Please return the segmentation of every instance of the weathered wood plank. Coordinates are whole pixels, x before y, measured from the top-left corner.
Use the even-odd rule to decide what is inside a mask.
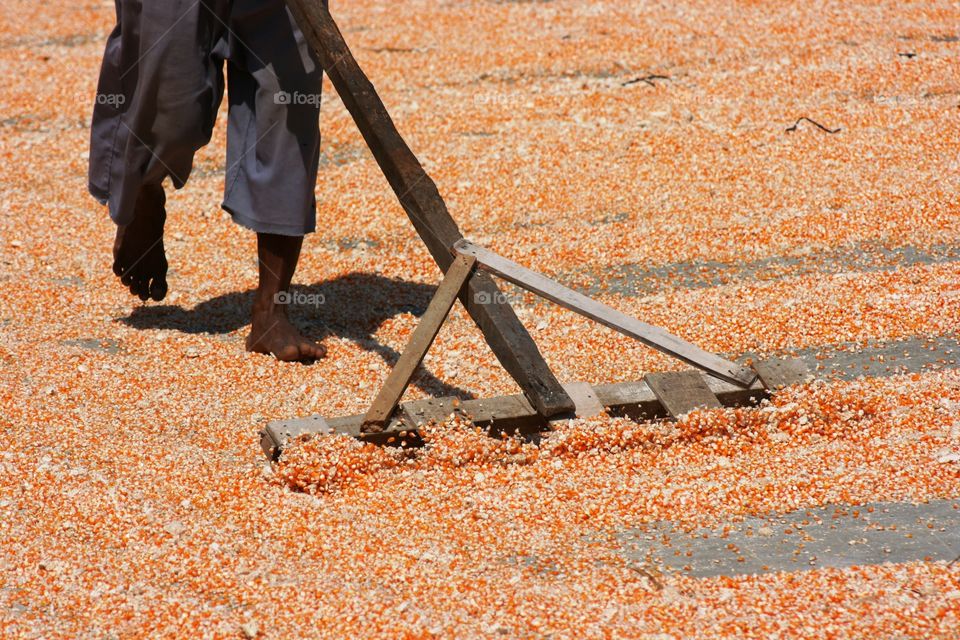
[[[476,260],[468,256],[459,256],[450,266],[404,350],[364,418],[362,430],[366,432],[378,432],[384,429],[395,410],[414,373],[422,361],[448,315],[458,295],[473,271]]]
[[[508,395],[484,399],[467,400],[462,403],[461,410],[473,420],[474,424],[481,427],[508,430],[519,430],[538,429],[546,425],[546,420],[536,411],[525,397],[521,395]]]
[[[276,459],[289,441],[303,434],[309,434],[314,435],[330,433],[330,425],[324,417],[319,415],[312,415],[306,417],[270,422],[261,433],[261,447],[268,458]]]
[[[726,407],[747,406],[758,403],[769,395],[759,378],[746,388],[720,380],[708,374],[701,372],[705,382],[711,391],[720,401],[722,405]]]
[[[431,421],[442,421],[455,411],[469,416],[477,426],[495,431],[518,431],[528,433],[539,431],[548,426],[549,421],[539,414],[523,395],[508,395],[485,399],[460,400],[450,397],[426,398],[400,404],[399,416],[390,421],[385,430],[379,433],[361,433],[361,426],[364,416],[358,415],[326,419],[318,415],[271,422],[261,434],[261,446],[267,456],[275,460],[289,441],[304,434],[317,435],[340,433],[378,444],[417,446],[421,441],[417,428]],[[577,386],[590,388],[597,401],[609,415],[628,417],[635,420],[651,420],[671,416],[675,417],[695,408],[749,406],[758,404],[770,394],[758,379],[748,389],[726,382],[699,371],[648,374],[643,381],[632,381],[591,386],[585,383],[569,383],[565,386],[578,396]],[[786,359],[781,367],[776,359],[763,360],[772,371],[789,371],[791,383],[807,382],[815,376],[806,369]],[[669,391],[664,391],[659,379],[668,378]],[[575,415],[571,412],[556,419],[567,419]],[[581,402],[577,405],[584,408],[589,403]],[[678,385],[678,378],[687,380]]]
[[[755,362],[754,367],[765,387],[771,391],[775,391],[784,387],[810,381],[813,377],[806,364],[801,358],[780,359],[772,358]]]
[[[397,444],[403,439],[412,447],[418,442],[418,428],[432,421],[444,421],[451,413],[458,412],[470,417],[476,426],[494,431],[533,433],[548,427],[549,421],[539,414],[522,394],[459,401],[452,397],[428,398],[402,403],[398,417],[391,420],[384,432],[372,434],[361,432],[362,415],[326,419],[316,416],[271,422],[261,434],[261,445],[268,457],[276,458],[289,440],[303,434],[343,433],[370,442],[381,444]],[[591,386],[584,383],[568,383],[565,388],[581,385],[590,386],[597,400],[609,415],[627,417],[639,421],[665,418],[669,415],[650,387],[643,380]],[[758,380],[748,389],[722,381],[701,372],[696,372],[724,407],[755,405],[768,394]],[[573,418],[572,412],[558,419]]]
[[[721,403],[707,385],[702,375],[697,371],[688,370],[679,372],[652,373],[645,376],[644,380],[669,414],[673,417],[677,418],[695,409],[721,408]]]
[[[327,420],[318,414],[289,420],[272,421],[260,434],[261,447],[267,457],[276,461],[289,443],[300,437],[323,436],[341,434],[379,445],[396,445],[417,446],[422,443],[419,433],[404,420],[392,420],[386,429],[377,433],[365,433],[360,430],[364,415],[355,415],[334,418]]]
[[[576,417],[583,418],[593,417],[604,413],[604,408],[592,386],[587,383],[581,382],[563,384],[565,390],[574,401],[575,405],[575,413]]]
[[[405,403],[401,407],[401,414],[405,422],[410,426],[417,427],[424,425],[432,421],[439,422],[444,420],[458,409],[460,402],[454,397],[441,397],[439,398],[426,398]]]
[[[476,426],[494,431],[533,433],[545,429],[550,422],[539,414],[524,396],[517,394],[483,399],[459,400],[452,397],[428,398],[402,403],[398,417],[390,421],[385,430],[379,433],[361,433],[361,426],[364,416],[358,415],[325,419],[321,415],[271,422],[261,434],[261,446],[269,458],[276,459],[290,440],[304,434],[318,435],[340,433],[378,444],[398,444],[402,442],[413,447],[420,442],[418,428],[432,421],[442,421],[452,413],[459,412],[470,417]],[[591,386],[595,398],[611,416],[624,416],[638,421],[664,418],[670,415],[649,385],[643,380]],[[747,389],[720,380],[698,371],[687,371],[700,377],[703,383],[722,405],[727,407],[755,405],[768,395],[758,380]],[[581,385],[589,386],[585,383],[569,383],[565,388]],[[567,413],[558,420],[573,417],[574,413]],[[650,374],[655,376],[677,374]]]
[[[627,382],[594,385],[594,390],[599,400],[611,416],[626,417],[636,420],[650,420],[667,417],[665,410],[648,386],[642,381],[631,381]]]
[[[317,0],[287,0],[287,4],[311,47],[314,51],[411,221],[442,271],[446,271],[452,261],[451,246],[463,236],[450,214],[434,182],[425,171],[397,130],[374,87],[355,60],[328,10]],[[459,297],[501,364],[515,380],[541,414],[548,417],[573,411],[573,403],[549,369],[533,340],[491,278],[484,274],[475,274]]]
[[[477,259],[480,267],[519,286],[617,331],[640,341],[649,346],[688,363],[724,380],[748,388],[757,377],[754,371],[710,353],[659,328],[629,316],[609,306],[566,287],[538,273],[505,258],[485,248],[464,239],[456,243],[454,249],[460,255],[471,255]]]

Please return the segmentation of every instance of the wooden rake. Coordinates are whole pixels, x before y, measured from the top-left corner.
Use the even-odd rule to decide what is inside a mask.
[[[642,322],[463,238],[433,182],[398,132],[371,82],[356,62],[326,6],[315,0],[286,0],[291,11],[422,240],[445,275],[406,347],[366,415],[326,419],[319,415],[271,422],[261,434],[261,445],[268,456],[276,458],[291,439],[304,434],[345,433],[371,442],[409,444],[419,440],[418,430],[426,421],[443,419],[454,411],[463,411],[477,424],[501,430],[541,429],[552,420],[595,415],[603,411],[640,418],[676,416],[696,408],[744,404],[758,401],[768,389],[796,382],[808,374],[799,360],[770,361],[747,368],[708,352],[657,327]],[[646,375],[644,381],[594,386],[583,383],[559,384],[491,274],[631,337],[701,370]],[[400,405],[400,399],[458,298],[478,326],[496,357],[521,388],[523,394],[462,402],[454,398],[432,398]]]

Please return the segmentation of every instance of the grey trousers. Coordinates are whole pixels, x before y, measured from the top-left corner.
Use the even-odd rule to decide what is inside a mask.
[[[107,41],[92,119],[89,177],[90,193],[109,208],[110,217],[119,225],[129,224],[135,215],[135,205],[141,185],[159,184],[168,176],[178,190],[186,183],[192,169],[194,152],[210,140],[224,88],[224,62],[227,66],[228,120],[224,207],[237,223],[259,232],[299,236],[315,230],[316,204],[314,195],[320,146],[318,122],[322,69],[281,0],[116,0],[117,24]]]

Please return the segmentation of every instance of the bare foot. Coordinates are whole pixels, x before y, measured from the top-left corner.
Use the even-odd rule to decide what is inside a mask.
[[[166,276],[168,265],[165,255],[163,241],[163,230],[165,219],[165,196],[161,185],[142,186],[137,202],[134,220],[130,224],[118,227],[113,250],[114,259],[113,271],[130,291],[144,301],[151,299],[158,301],[163,299],[167,292]]]
[[[287,236],[272,234],[258,233],[257,238],[259,269],[259,285],[253,302],[251,331],[246,344],[248,351],[270,354],[283,361],[312,361],[326,356],[326,348],[303,337],[287,318],[287,306],[282,299],[284,292],[289,292],[290,283],[298,261],[303,236]]]
[[[252,317],[251,331],[247,339],[246,346],[248,351],[274,355],[278,359],[284,361],[311,361],[325,357],[327,352],[325,347],[303,337],[297,329],[290,323],[281,307],[276,305],[263,305],[273,307],[257,309],[256,302]]]

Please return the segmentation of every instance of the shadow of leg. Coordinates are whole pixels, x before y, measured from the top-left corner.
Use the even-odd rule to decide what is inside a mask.
[[[403,281],[367,273],[350,273],[331,280],[293,288],[298,298],[304,301],[291,315],[293,322],[311,338],[319,341],[331,335],[350,341],[365,350],[377,353],[392,368],[401,354],[396,349],[382,344],[374,337],[378,328],[388,319],[403,313],[411,313],[418,317],[422,315],[436,290],[436,286]],[[231,333],[249,324],[253,290],[220,295],[189,309],[173,305],[158,305],[137,307],[121,322],[138,329],[167,329],[192,334],[222,334]],[[425,393],[435,396],[454,396],[463,399],[474,398],[473,393],[440,380],[421,365],[411,383]]]

